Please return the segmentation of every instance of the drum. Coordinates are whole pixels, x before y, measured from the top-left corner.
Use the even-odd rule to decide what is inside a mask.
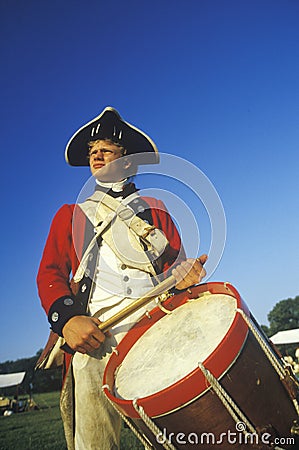
[[[280,358],[254,321],[246,305],[235,288],[229,283],[212,282],[197,286],[169,298],[141,319],[127,334],[118,346],[107,364],[103,381],[103,390],[111,403],[148,444],[150,448],[189,449],[199,448],[224,449],[235,448],[247,450],[251,448],[295,448],[295,439],[290,432],[298,416],[296,397],[297,383],[289,382],[293,389],[293,393],[281,379],[291,379]]]

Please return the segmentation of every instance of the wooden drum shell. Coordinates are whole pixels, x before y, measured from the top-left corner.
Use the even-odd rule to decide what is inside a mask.
[[[290,430],[293,422],[297,417],[294,406],[287,391],[257,342],[254,336],[249,332],[244,346],[237,359],[222,378],[218,380],[259,433],[271,433],[271,438],[280,437],[286,438],[291,436]],[[195,433],[198,437],[198,446],[194,445],[194,438],[189,442],[179,445],[173,436],[171,441],[176,448],[189,450],[194,448],[215,449],[227,449],[232,448],[240,450],[259,449],[269,448],[259,440],[253,438],[245,443],[242,433],[236,431],[236,424],[217,396],[212,390],[208,388],[198,399],[176,411],[161,417],[156,417],[154,421],[161,431],[167,428],[167,433],[172,432],[177,433],[184,433],[185,438],[180,439],[187,441],[187,437]],[[156,449],[163,448],[140,419],[133,419],[136,424],[148,438]],[[229,444],[224,436],[221,441],[221,434],[229,431],[236,434],[230,436],[230,442],[237,441],[234,445]],[[212,433],[215,438],[215,445],[212,444],[212,439],[208,440],[202,433]],[[282,448],[296,448],[291,445],[283,445]],[[268,442],[267,435],[264,442]],[[257,445],[250,446],[250,442]]]

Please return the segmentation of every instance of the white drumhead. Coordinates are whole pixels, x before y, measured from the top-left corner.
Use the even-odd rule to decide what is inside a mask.
[[[237,303],[234,297],[223,294],[207,294],[192,300],[175,309],[171,314],[164,316],[150,327],[131,348],[116,372],[115,381],[115,396],[131,401],[136,398],[142,398],[156,393],[180,380],[198,367],[198,362],[203,362],[216,349],[231,326],[234,319]]]

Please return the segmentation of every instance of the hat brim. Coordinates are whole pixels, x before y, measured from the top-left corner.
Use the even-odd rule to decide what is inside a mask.
[[[115,109],[111,107],[106,107],[102,113],[79,129],[70,139],[66,146],[65,155],[66,162],[72,166],[89,166],[88,155],[89,149],[88,144],[90,141],[102,139],[110,139],[114,142],[124,147],[127,155],[142,154],[141,164],[155,164],[159,162],[159,157],[158,150],[152,139],[142,131],[123,120]]]

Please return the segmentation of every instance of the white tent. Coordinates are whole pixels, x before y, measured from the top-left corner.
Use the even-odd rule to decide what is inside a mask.
[[[277,345],[278,344],[289,344],[298,343],[299,345],[299,328],[295,329],[288,330],[282,331],[280,331],[275,334],[271,337],[270,338],[273,343]]]
[[[26,372],[19,372],[15,373],[5,374],[0,374],[0,388],[10,387],[11,386],[15,386],[21,384],[25,376]]]

